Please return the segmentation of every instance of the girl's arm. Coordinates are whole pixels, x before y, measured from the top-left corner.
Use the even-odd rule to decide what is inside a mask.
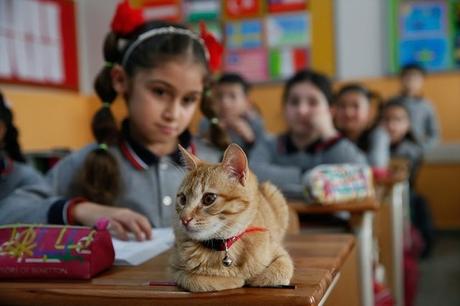
[[[367,154],[368,161],[371,166],[381,168],[385,168],[389,165],[390,157],[390,139],[386,131],[380,127],[376,127],[369,135],[369,146]]]

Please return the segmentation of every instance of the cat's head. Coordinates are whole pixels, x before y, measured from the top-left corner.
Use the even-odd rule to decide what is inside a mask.
[[[176,199],[176,209],[178,217],[176,225],[189,237],[196,240],[225,239],[244,231],[254,217],[257,207],[256,195],[258,186],[256,177],[249,171],[247,158],[243,150],[237,144],[231,144],[225,151],[222,162],[218,164],[210,164],[202,161],[184,149],[180,147],[186,167],[189,171],[179,188]]]

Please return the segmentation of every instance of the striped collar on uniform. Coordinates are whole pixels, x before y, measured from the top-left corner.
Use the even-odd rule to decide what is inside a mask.
[[[130,136],[129,131],[129,124],[127,120],[125,120],[122,125],[122,132],[123,138],[119,144],[120,149],[123,155],[131,164],[136,170],[146,170],[151,166],[157,164],[159,160],[159,157],[137,142]],[[192,141],[192,136],[190,132],[186,129],[179,137],[179,143],[185,148],[186,148],[195,154],[195,147]],[[180,153],[178,149],[169,155],[172,160],[179,165],[183,165]]]
[[[307,146],[302,150],[296,147],[289,134],[290,133],[285,133],[278,136],[277,147],[279,154],[293,154],[304,151],[303,152],[311,154],[316,153],[327,150],[341,140],[343,136],[339,134],[336,136],[326,141],[322,141],[320,138]]]

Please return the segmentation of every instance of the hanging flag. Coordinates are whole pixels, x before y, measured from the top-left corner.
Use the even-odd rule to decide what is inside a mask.
[[[309,53],[307,48],[284,48],[280,49],[271,49],[269,55],[269,67],[270,77],[274,79],[280,79],[284,78],[289,77],[299,70],[308,67],[309,63]]]

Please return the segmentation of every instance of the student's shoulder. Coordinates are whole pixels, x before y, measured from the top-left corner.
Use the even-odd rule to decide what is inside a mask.
[[[195,147],[196,151],[196,154],[199,158],[208,162],[216,163],[220,162],[221,157],[223,156],[223,152],[216,147],[210,142],[206,139],[202,137],[194,137],[193,139],[193,143]]]
[[[51,169],[52,172],[55,168],[59,168],[73,165],[73,166],[81,164],[85,159],[87,155],[97,147],[97,144],[93,143],[92,143],[78,150],[74,151],[66,156],[57,163],[56,166]]]
[[[34,167],[28,164],[24,163],[17,162],[13,162],[13,168],[12,175],[29,180],[30,181],[41,181],[43,178],[42,174],[37,171]]]
[[[377,126],[372,129],[371,129],[369,133],[369,137],[374,140],[381,141],[389,141],[390,139],[390,138],[387,131],[381,126]]]

